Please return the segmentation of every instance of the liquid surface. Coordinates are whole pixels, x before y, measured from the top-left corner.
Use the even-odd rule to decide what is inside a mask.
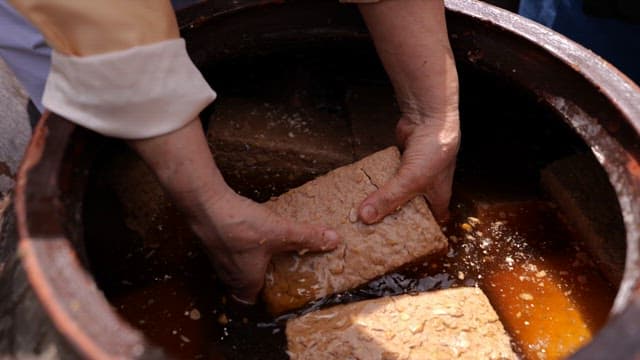
[[[605,281],[584,252],[572,245],[572,234],[558,218],[554,207],[545,201],[530,200],[507,202],[458,202],[454,208],[454,220],[445,229],[450,241],[450,250],[444,258],[382,277],[359,289],[318,301],[298,314],[335,304],[384,296],[462,286],[478,286],[486,293],[514,342],[514,349],[526,359],[558,359],[567,356],[591,338],[604,323],[615,292]],[[110,292],[110,300],[121,315],[174,357],[185,358],[210,358],[222,355],[230,359],[286,359],[285,320],[297,314],[289,314],[273,319],[260,304],[255,308],[242,307],[227,300],[222,285],[216,282],[203,254],[194,249],[183,267],[172,272],[159,272],[150,278],[136,276],[123,278]],[[150,253],[146,260],[153,263],[154,253]]]
[[[540,109],[540,105],[513,87],[494,78],[461,67],[461,110],[463,142],[458,161],[451,221],[444,230],[450,241],[450,251],[443,257],[382,277],[361,288],[316,302],[302,312],[341,303],[397,294],[465,286],[478,286],[485,292],[513,340],[514,349],[525,359],[556,359],[565,357],[590,339],[605,322],[616,290],[606,282],[583,250],[576,245],[581,242],[560,218],[554,205],[546,200],[539,187],[539,171],[552,161],[585,150],[584,145],[553,115]],[[251,308],[242,307],[228,300],[196,238],[190,232],[176,209],[164,203],[167,199],[144,171],[132,170],[132,183],[118,184],[119,176],[107,170],[123,168],[131,155],[117,149],[97,160],[86,202],[85,223],[88,255],[98,284],[120,315],[175,358],[287,359],[284,324],[291,314],[273,319],[260,304]],[[347,50],[355,54],[360,50],[346,47],[337,51],[301,52],[294,58],[288,55],[219,66],[219,73],[211,73],[221,94],[272,101],[290,87],[310,89],[306,96],[319,100],[309,103],[294,94],[291,102],[339,116],[345,116],[342,101],[352,82],[361,87],[385,84],[380,66],[363,60],[376,58],[370,48],[364,57],[353,56],[353,64],[338,65],[333,53]],[[251,188],[252,184],[231,183],[240,192],[260,200],[268,199],[273,188]],[[369,100],[372,114],[391,98],[387,96]],[[286,183],[276,186],[280,191],[296,184]],[[339,61],[352,61],[350,56]]]

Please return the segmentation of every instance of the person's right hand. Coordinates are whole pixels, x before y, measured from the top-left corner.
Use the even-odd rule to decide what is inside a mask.
[[[449,216],[448,208],[452,192],[452,185],[460,139],[458,112],[455,108],[448,113],[438,116],[422,116],[417,113],[406,112],[400,119],[396,128],[397,138],[404,148],[401,165],[396,175],[364,200],[360,206],[360,217],[367,224],[375,223],[402,206],[407,202],[419,195],[425,196],[436,219],[441,222],[448,220]]]
[[[206,212],[196,219],[191,219],[192,228],[203,242],[219,277],[230,289],[232,298],[243,303],[253,303],[264,284],[266,270],[272,256],[284,252],[294,251],[303,252],[327,251],[335,249],[340,241],[336,232],[324,226],[298,223],[282,218],[264,206],[229,191],[222,196],[210,202]]]
[[[393,84],[402,115],[396,129],[398,139],[403,148],[402,162],[397,174],[393,178],[364,200],[359,209],[359,215],[364,223],[375,223],[418,195],[425,195],[436,218],[441,221],[447,220],[457,153],[459,147],[460,137],[458,102],[458,81],[457,72],[447,33],[444,4],[442,0],[406,0],[402,1],[383,1],[358,5],[373,38],[378,54]]]

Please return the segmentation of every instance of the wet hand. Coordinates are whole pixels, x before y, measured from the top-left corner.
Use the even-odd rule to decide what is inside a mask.
[[[442,222],[447,220],[449,215],[448,209],[457,154],[460,139],[458,111],[452,111],[448,114],[434,118],[427,118],[418,116],[404,115],[398,123],[396,130],[398,139],[404,147],[401,166],[394,177],[375,192],[369,195],[361,204],[359,210],[359,215],[362,221],[369,224],[380,221],[387,215],[393,212],[418,195],[425,196],[436,219]]]
[[[391,80],[403,115],[397,126],[397,135],[404,148],[401,166],[396,176],[362,203],[359,210],[360,219],[366,223],[372,223],[380,220],[420,193],[428,198],[432,211],[438,220],[443,221],[447,218],[456,155],[459,144],[458,99],[458,78],[453,54],[449,42],[443,1],[416,1],[388,1],[360,4],[359,8],[367,25],[385,69]]]
[[[318,225],[296,223],[278,216],[264,206],[231,192],[213,201],[206,215],[192,221],[192,227],[205,245],[218,275],[224,283],[230,287],[232,297],[241,303],[253,304],[264,284],[265,272],[272,256],[280,253],[292,251],[305,252],[326,251],[335,249],[339,243],[338,235],[334,230]]]

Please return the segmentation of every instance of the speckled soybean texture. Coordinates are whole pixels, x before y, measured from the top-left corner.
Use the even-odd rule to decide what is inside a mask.
[[[391,178],[400,166],[400,155],[397,148],[390,147],[350,165],[339,168],[283,195],[268,202],[267,206],[282,216],[301,222],[324,224],[334,227],[344,242],[334,251],[327,253],[303,254],[287,254],[274,257],[267,272],[264,297],[271,312],[275,314],[301,307],[313,300],[351,289],[405,265],[446,249],[448,243],[422,197],[417,197],[379,223],[367,226],[358,220],[357,208],[364,199]]]
[[[288,321],[286,331],[288,342],[288,350],[291,360],[356,359],[378,360],[397,359],[428,359],[432,360],[467,359],[518,359],[510,347],[510,340],[496,314],[485,295],[478,288],[455,288],[418,294],[383,298],[341,305],[307,314],[301,317]]]

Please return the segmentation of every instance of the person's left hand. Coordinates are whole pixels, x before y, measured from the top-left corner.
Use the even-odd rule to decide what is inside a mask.
[[[340,241],[338,234],[329,227],[317,224],[300,223],[279,216],[264,205],[256,203],[231,191],[225,191],[223,195],[207,204],[204,211],[196,217],[189,219],[192,228],[204,244],[219,277],[229,288],[232,297],[241,303],[250,304],[255,302],[264,284],[266,270],[272,256],[282,253],[296,251],[302,253],[334,250]]]
[[[200,122],[197,118],[186,126],[169,134],[153,138],[128,142],[147,163],[181,210],[192,230],[201,239],[220,278],[229,288],[233,298],[243,303],[254,303],[264,283],[266,267],[273,255],[289,251],[312,252],[333,250],[340,242],[338,234],[326,225],[301,223],[279,216],[265,206],[238,195],[227,185],[215,163],[206,141]]]
[[[435,118],[430,118],[409,114],[403,115],[399,121],[396,130],[398,139],[404,147],[401,166],[395,176],[378,190],[367,197],[361,204],[359,214],[363,222],[371,224],[377,222],[403,205],[408,201],[419,195],[424,195],[427,199],[436,219],[442,222],[448,219],[448,207],[451,196],[452,184],[460,138],[458,114],[457,110]]]

